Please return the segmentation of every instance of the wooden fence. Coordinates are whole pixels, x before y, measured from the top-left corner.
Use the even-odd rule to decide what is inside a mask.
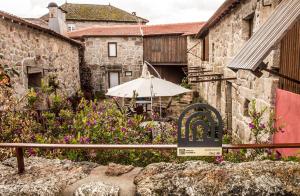
[[[300,81],[300,21],[298,21],[294,26],[286,35],[281,42],[280,64],[280,66],[279,73],[286,76],[291,78],[297,81]],[[300,94],[300,84],[291,80],[281,77],[279,81],[279,86],[281,89]]]

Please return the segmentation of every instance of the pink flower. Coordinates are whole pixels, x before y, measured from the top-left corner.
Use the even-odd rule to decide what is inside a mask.
[[[121,130],[122,132],[126,132],[128,130],[124,127],[122,127]]]
[[[127,122],[128,126],[133,126],[134,123],[133,122],[130,118]]]
[[[218,156],[215,158],[215,162],[218,164],[222,163],[224,161],[223,156]]]
[[[279,130],[282,134],[283,133],[286,131],[284,129],[280,127]]]
[[[254,129],[255,127],[256,126],[252,123],[249,123],[249,128]]]
[[[71,138],[69,137],[71,136],[65,136],[64,139],[65,143],[69,143]]]

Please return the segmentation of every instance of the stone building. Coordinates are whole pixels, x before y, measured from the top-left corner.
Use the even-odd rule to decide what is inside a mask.
[[[81,40],[85,45],[84,57],[85,71],[85,80],[84,82],[86,87],[91,86],[94,92],[104,91],[109,88],[136,78],[140,76],[141,71],[141,67],[143,63],[143,43],[141,31],[139,26],[127,26],[123,25],[113,27],[109,26],[103,27],[97,26],[71,32],[67,35],[72,38]]]
[[[90,27],[96,25],[106,26],[111,25],[125,25],[144,24],[148,23],[148,20],[137,16],[135,12],[129,13],[123,10],[118,8],[111,5],[84,4],[80,4],[66,3],[60,6],[55,3],[50,3],[48,7],[49,9],[49,13],[41,17],[40,19],[47,22],[50,22],[54,12],[58,9],[62,10],[65,14],[65,19],[68,31],[78,30],[83,28]]]
[[[96,26],[67,33],[69,37],[75,39],[82,41],[85,45],[84,60],[86,66],[82,70],[85,89],[91,86],[94,92],[104,91],[112,87],[139,77],[141,73],[143,62],[147,61],[155,67],[163,78],[176,83],[181,83],[182,79],[185,75],[182,68],[187,67],[187,48],[193,45],[196,39],[191,37],[196,34],[203,23],[185,23],[181,24],[147,25],[142,26],[136,25],[108,26]]]
[[[218,109],[224,117],[227,129],[232,131],[234,138],[244,142],[248,142],[250,138],[250,129],[248,125],[250,118],[248,113],[251,101],[256,100],[257,107],[259,110],[265,107],[270,108],[274,108],[275,104],[275,97],[279,79],[276,75],[268,72],[263,72],[259,76],[248,70],[239,69],[234,71],[227,67],[233,59],[249,41],[250,43],[252,37],[270,17],[281,1],[277,0],[244,0],[240,1],[232,0],[226,0],[222,6],[217,10],[200,31],[198,35],[201,41],[200,46],[197,50],[201,54],[201,58],[198,57],[199,71],[198,79],[190,78],[190,82],[194,81],[197,89],[204,100]],[[272,48],[273,50],[265,54],[264,62],[267,63],[267,68],[274,72],[280,68],[280,44],[276,43]],[[203,80],[210,80],[210,82],[203,82]],[[206,75],[214,75],[214,77],[209,77]],[[268,119],[269,114],[263,118]],[[200,72],[203,69],[208,72]]]
[[[16,69],[20,76],[13,78],[13,86],[17,94],[21,96],[25,94],[30,87],[37,88],[41,86],[41,80],[50,74],[56,75],[61,91],[68,96],[70,96],[80,90],[80,80],[79,69],[80,61],[79,54],[82,47],[81,43],[57,33],[47,28],[42,27],[10,14],[0,11],[0,52],[1,56],[0,63],[2,65],[7,65]]]

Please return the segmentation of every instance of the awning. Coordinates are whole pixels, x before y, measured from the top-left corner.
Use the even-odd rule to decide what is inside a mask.
[[[255,71],[272,50],[274,46],[280,42],[290,28],[296,23],[299,18],[300,14],[300,0],[283,0],[274,11],[268,19],[260,28],[248,41],[240,51],[233,59],[228,66],[229,68],[234,69],[243,69]]]

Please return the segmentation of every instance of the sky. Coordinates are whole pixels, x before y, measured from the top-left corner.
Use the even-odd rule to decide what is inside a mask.
[[[192,22],[205,21],[209,19],[209,18],[224,1],[225,0],[67,0],[68,3],[77,3],[100,4],[110,4],[114,6],[125,10],[129,12],[136,12],[138,16],[148,19],[150,22],[149,24],[171,23],[186,22]],[[32,18],[41,16],[48,12],[47,6],[51,1],[56,2],[59,6],[66,2],[66,0],[0,0],[0,10],[8,12],[21,17]]]

